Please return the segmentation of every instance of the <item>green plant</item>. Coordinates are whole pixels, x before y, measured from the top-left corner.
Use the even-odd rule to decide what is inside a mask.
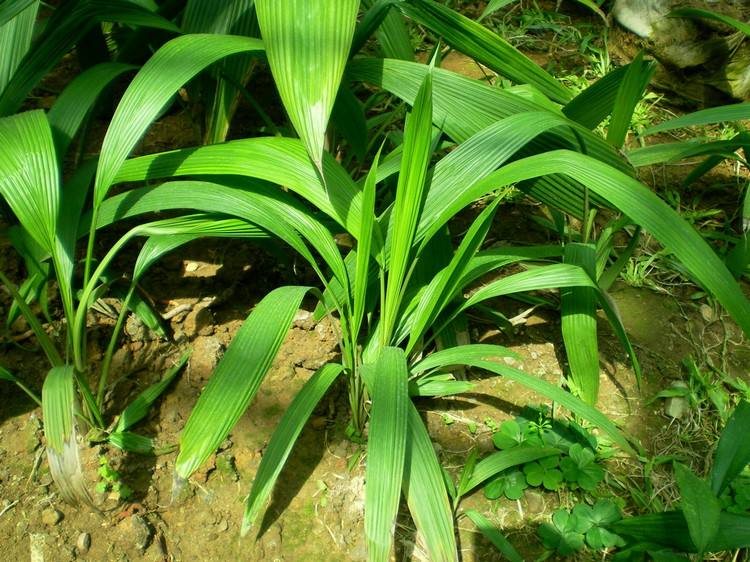
[[[42,399],[50,459],[58,485],[71,481],[69,456],[76,455],[74,404],[82,396],[84,417],[105,431],[99,404],[108,377],[102,373],[95,391],[87,383],[86,312],[107,287],[105,272],[116,254],[136,236],[148,237],[134,265],[126,298],[132,301],[138,279],[158,258],[199,237],[230,236],[281,240],[303,258],[321,281],[318,287],[285,286],[274,289],[257,304],[231,343],[194,408],[180,438],[175,477],[179,488],[214,453],[252,402],[302,302],[308,293],[319,301],[316,317],[331,315],[339,332],[341,359],[321,367],[294,397],[269,442],[246,502],[242,533],[252,530],[308,417],[338,377],[347,379],[351,408],[351,436],[367,442],[365,532],[371,560],[388,560],[394,523],[402,493],[433,561],[457,559],[453,514],[459,498],[504,470],[559,454],[558,447],[534,446],[499,451],[476,463],[454,489],[454,507],[426,428],[412,398],[460,394],[472,385],[453,376],[455,365],[481,369],[523,385],[590,422],[628,454],[636,450],[608,418],[593,406],[598,394],[597,308],[601,307],[626,348],[631,349],[619,319],[599,281],[598,262],[608,262],[589,240],[594,208],[614,208],[659,239],[730,312],[745,331],[750,333],[750,305],[713,251],[670,207],[636,180],[616,149],[623,145],[632,113],[651,70],[640,60],[614,75],[607,75],[577,97],[495,34],[440,4],[427,0],[375,2],[357,27],[358,1],[255,1],[261,39],[232,35],[188,34],[168,41],[144,64],[126,90],[109,125],[97,164],[81,164],[77,182],[62,188],[50,117],[34,110],[0,120],[0,140],[12,149],[0,155],[0,191],[60,285],[67,323],[65,362],[19,292],[3,278],[55,367],[46,377]],[[256,56],[264,52],[297,139],[278,136],[254,137],[128,159],[141,136],[187,82],[228,57]],[[575,386],[583,400],[554,385],[497,361],[513,353],[499,345],[457,344],[469,309],[497,297],[561,287],[564,336]],[[514,82],[533,86],[531,98],[471,80],[439,68],[410,61],[358,56],[375,30],[393,40],[392,13],[418,22],[452,46]],[[511,185],[584,226],[579,241],[547,246],[484,248],[485,239]],[[409,106],[404,128],[383,138],[400,113],[387,114],[368,131],[363,109],[351,87],[363,82]],[[175,211],[175,218],[139,223],[98,260],[94,256],[98,231],[120,220],[135,219],[156,211]],[[458,244],[453,245],[450,220],[477,200],[482,208]],[[578,450],[570,468],[580,486],[593,480],[589,456]],[[346,168],[330,152],[364,147],[362,163]],[[524,270],[494,278],[466,297],[468,288],[486,275],[523,262]],[[78,236],[86,240],[80,287],[73,283]],[[139,420],[168,382],[162,383],[138,403]],[[346,233],[356,242],[343,256],[333,236]],[[611,114],[606,141],[590,131]],[[113,185],[149,182],[112,196]],[[91,183],[91,212],[82,212]],[[210,141],[226,129],[212,124]],[[118,423],[107,439],[127,430]],[[300,18],[317,25],[298,26]]]
[[[493,435],[493,443],[500,450],[507,453],[524,449],[554,451],[555,454],[529,459],[496,474],[485,484],[484,493],[488,499],[497,499],[503,496],[512,500],[519,499],[528,487],[541,487],[552,492],[563,486],[573,489],[581,488],[586,491],[594,491],[604,476],[604,470],[595,460],[596,438],[573,421],[567,423],[547,417],[541,408],[538,413],[537,421],[523,418],[505,421]],[[533,419],[534,409],[528,417]]]
[[[621,513],[616,504],[610,500],[598,500],[592,507],[585,504],[577,504],[572,510],[558,509],[552,514],[552,524],[544,523],[539,527],[538,532],[544,546],[548,549],[553,550],[563,556],[569,556],[581,550],[586,546],[594,550],[607,550],[626,545],[625,541],[619,536],[609,530],[609,526],[621,519]]]
[[[127,500],[132,496],[133,490],[126,484],[122,482],[120,474],[109,465],[105,456],[100,456],[99,463],[98,474],[100,478],[95,490],[100,493],[112,492],[116,495],[118,500]]]

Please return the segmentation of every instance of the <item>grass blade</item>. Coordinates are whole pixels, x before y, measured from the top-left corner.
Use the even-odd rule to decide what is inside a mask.
[[[504,535],[485,517],[475,510],[467,510],[463,513],[476,525],[479,530],[497,549],[501,553],[511,562],[524,562],[522,557]]]
[[[372,402],[368,435],[365,510],[365,531],[368,548],[368,559],[372,562],[387,562],[390,558],[403,478],[406,449],[409,399],[406,357],[402,349],[393,347],[383,347],[376,362],[363,368],[370,372],[362,375],[368,385]]]
[[[22,390],[35,402],[41,407],[42,405],[41,399],[19,379],[9,371],[1,366],[0,367],[0,380],[5,380],[5,381],[14,383]]]
[[[343,365],[329,363],[321,368],[310,378],[296,395],[278,425],[262,457],[260,465],[245,505],[241,534],[244,536],[249,532],[271,493],[281,471],[293,447],[314,409],[343,370]]]
[[[736,407],[721,435],[716,451],[715,459],[711,472],[711,487],[715,495],[720,495],[726,488],[742,471],[750,461],[750,441],[747,437],[748,428],[750,428],[750,403],[742,399]]]
[[[707,19],[714,20],[732,27],[750,37],[750,25],[720,13],[714,11],[696,8],[680,8],[669,12],[668,17],[681,17],[699,19]]]
[[[351,46],[360,0],[288,0],[281,2],[277,0],[256,0],[258,19],[272,73],[283,104],[297,133],[303,141],[311,158],[321,172],[325,133]]]
[[[271,292],[262,299],[248,317],[228,348],[193,410],[180,437],[180,451],[176,461],[176,474],[179,479],[187,479],[219,446],[248,407],[273,361],[284,339],[304,296],[310,289],[306,287],[281,287]]]

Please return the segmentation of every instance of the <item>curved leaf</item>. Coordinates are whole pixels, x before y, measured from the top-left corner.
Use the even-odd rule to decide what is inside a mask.
[[[257,39],[236,36],[203,34],[180,36],[165,44],[149,59],[130,84],[118,106],[108,128],[101,150],[94,190],[94,203],[96,208],[103,201],[121,166],[151,123],[179,88],[199,72],[211,64],[230,55],[263,50],[263,43]]]
[[[285,108],[297,132],[304,143],[312,160],[322,172],[322,160],[325,133],[352,42],[360,0],[256,0],[258,19],[272,73]]]
[[[272,491],[278,477],[296,441],[314,409],[343,370],[343,365],[329,363],[318,370],[295,396],[278,425],[263,455],[249,495],[246,501],[241,533],[244,537],[248,533]]]
[[[251,402],[278,352],[303,298],[310,288],[306,287],[281,287],[271,292],[262,299],[248,317],[229,346],[193,410],[180,437],[180,451],[175,464],[176,475],[180,479],[186,479],[205,462],[224,440]]]

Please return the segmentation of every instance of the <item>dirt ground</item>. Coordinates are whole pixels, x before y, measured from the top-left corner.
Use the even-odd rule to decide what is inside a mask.
[[[175,451],[152,457],[126,455],[113,447],[93,446],[87,454],[92,460],[103,454],[133,494],[122,502],[109,491],[96,497],[103,511],[67,505],[59,498],[46,464],[40,408],[13,385],[0,384],[0,560],[42,562],[99,561],[192,561],[215,560],[340,562],[366,560],[363,523],[365,471],[361,446],[345,438],[348,410],[345,385],[335,385],[313,415],[282,474],[257,536],[238,537],[244,502],[271,434],[296,392],[320,365],[337,356],[335,328],[327,318],[316,324],[309,318],[313,303],[305,304],[251,407],[216,454],[180,494],[173,494]],[[186,348],[194,350],[188,365],[136,430],[166,447],[175,443],[207,379],[247,314],[269,288],[282,284],[306,284],[310,279],[292,263],[242,241],[192,244],[159,262],[141,283],[158,310],[168,318],[172,341],[159,340],[135,319],[128,320],[122,345],[114,356],[112,386],[106,406],[110,418],[175,363]],[[649,400],[673,381],[686,379],[681,361],[690,356],[722,366],[731,375],[750,381],[750,347],[733,323],[703,301],[691,301],[680,288],[669,294],[619,284],[611,290],[643,366],[644,386],[639,390],[626,355],[604,321],[600,321],[601,383],[599,407],[651,453],[662,451],[672,434],[688,429],[664,414],[662,401]],[[502,378],[469,373],[476,386],[473,392],[453,399],[417,401],[444,467],[457,474],[472,449],[492,452],[492,426],[518,414],[523,406],[544,403],[540,397]],[[472,341],[506,345],[522,357],[513,365],[556,384],[561,381],[565,367],[558,314],[540,309],[532,311],[511,333],[476,323],[471,329]],[[479,490],[464,500],[461,507],[477,509],[499,524],[526,557],[537,557],[544,549],[535,537],[536,525],[567,500],[564,494],[531,490],[519,502],[486,500]],[[11,330],[17,344],[0,346],[0,362],[38,391],[48,366],[20,323]],[[157,123],[141,149],[150,152],[194,144],[199,141],[192,116],[180,112]],[[500,210],[507,219],[492,235],[502,243],[544,241],[546,234],[525,220],[529,212],[521,203]],[[457,521],[463,562],[493,562],[501,559],[466,519]],[[398,519],[395,560],[429,560],[407,516]],[[90,318],[90,357],[100,359],[114,321],[98,313]],[[617,456],[608,466],[623,479],[642,479],[642,467],[633,461]],[[485,70],[452,53],[443,66],[481,78]],[[4,272],[20,280],[21,267],[8,248],[0,248]],[[527,312],[526,306],[510,299],[494,303],[510,317]],[[693,442],[698,470],[711,451],[711,440]],[[88,467],[92,491],[97,485],[95,466]],[[7,296],[0,293],[0,318],[8,306]],[[534,53],[541,65],[546,63],[545,54]]]

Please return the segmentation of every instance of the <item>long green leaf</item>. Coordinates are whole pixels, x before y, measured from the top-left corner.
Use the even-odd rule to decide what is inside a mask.
[[[392,333],[401,304],[404,287],[408,281],[407,272],[411,264],[413,243],[424,201],[425,184],[431,153],[432,97],[432,74],[427,73],[412,110],[407,119],[405,131],[404,150],[391,220],[392,229],[388,234],[386,244],[390,254],[390,258],[387,264],[387,282],[381,322],[383,323],[382,340],[383,346],[389,344]]]
[[[297,439],[314,409],[343,370],[342,365],[330,363],[318,370],[295,396],[278,425],[264,453],[249,495],[246,502],[241,534],[246,535],[252,527],[265,503],[268,499]]]
[[[480,182],[485,185],[475,186],[476,193],[488,193],[500,186],[507,185],[529,178],[550,173],[563,173],[574,178],[593,192],[597,193],[648,231],[679,259],[705,288],[712,292],[732,316],[746,334],[750,334],[750,304],[742,293],[730,272],[699,234],[662,200],[636,180],[592,158],[569,151],[553,151],[511,163]]]
[[[552,448],[532,447],[520,447],[502,451],[497,451],[477,463],[468,482],[459,490],[459,494],[463,495],[480,485],[484,483],[491,478],[509,468],[532,462],[541,458],[560,454],[559,449]]]
[[[643,52],[639,52],[634,61],[629,65],[617,92],[613,106],[612,115],[607,134],[607,142],[620,149],[624,146],[633,116],[633,114],[656,67],[652,64],[643,64]]]
[[[58,8],[45,26],[44,32],[20,63],[10,82],[0,96],[0,116],[13,114],[18,110],[26,97],[42,78],[84,35],[100,22],[117,22],[125,24],[163,29],[176,32],[178,28],[172,23],[140,5],[128,0],[81,0],[76,2],[67,2]]]
[[[74,371],[72,366],[54,367],[46,376],[42,392],[44,430],[47,446],[47,453],[51,474],[65,500],[74,505],[82,501],[90,505],[93,503],[84,479],[79,453],[79,447],[76,437],[75,407],[76,403],[74,384]]]
[[[635,450],[619,430],[603,413],[558,387],[538,378],[529,375],[506,365],[492,361],[493,357],[502,357],[505,353],[503,347],[495,354],[491,345],[467,345],[440,351],[428,356],[412,368],[412,372],[418,373],[448,365],[461,364],[484,369],[510,379],[521,384],[543,396],[560,404],[593,424],[609,435],[612,440],[630,454],[635,455]]]
[[[750,403],[742,399],[738,404],[723,431],[720,438],[711,472],[711,486],[715,495],[720,495],[726,488],[742,471],[750,462],[750,441],[747,437],[750,426]]]
[[[561,291],[562,332],[572,378],[583,400],[592,405],[596,404],[599,388],[599,361],[596,314],[597,290],[590,287],[568,287]],[[571,243],[565,246],[565,263],[581,267],[594,281],[596,265],[596,250],[594,245]]]
[[[24,10],[33,4],[39,4],[38,0],[5,0],[0,3],[0,27],[1,27],[20,14]]]
[[[410,512],[418,530],[424,538],[432,562],[457,562],[458,558],[453,522],[452,512],[440,465],[428,433],[416,407],[409,403],[407,444],[403,486]]]
[[[30,389],[19,379],[4,367],[0,366],[0,380],[6,380],[4,381],[15,383],[22,390],[33,400],[40,406],[42,406],[42,403],[39,397]]]
[[[496,72],[520,84],[531,84],[554,101],[564,103],[570,100],[572,94],[550,75],[503,39],[477,23],[449,8],[431,0],[405,0],[397,5],[404,13],[438,34],[451,46],[487,66]]]
[[[670,511],[670,512],[650,514],[637,517],[626,518],[611,525],[611,529],[618,534],[632,538],[640,542],[654,543],[677,549],[684,552],[696,552],[697,550],[691,539],[687,523],[684,514],[680,511]],[[718,533],[706,547],[706,552],[715,552],[750,547],[750,517],[743,515],[721,512]]]
[[[730,26],[750,37],[750,25],[729,16],[714,11],[696,8],[689,8],[687,7],[674,10],[669,13],[669,17],[682,17],[700,19],[710,19]]]
[[[0,94],[4,91],[30,47],[32,40],[38,9],[40,4],[39,0],[31,1],[18,0],[13,2],[4,2],[0,7]]]
[[[138,68],[134,66],[120,63],[102,63],[86,70],[76,77],[65,89],[55,102],[47,117],[52,128],[59,157],[63,159],[69,145],[88,113],[89,114],[100,95],[111,82],[126,72]]]
[[[367,13],[363,16],[362,21],[355,32],[355,37],[353,41],[352,53],[358,52],[367,37],[369,37],[369,33],[365,32],[362,37],[359,32],[364,30],[368,17],[374,16],[379,25],[375,32],[378,42],[385,57],[406,60],[414,60],[414,52],[409,31],[400,13],[396,10],[390,8],[401,0],[363,0],[362,4],[369,8]],[[382,11],[382,13],[374,13]]]
[[[211,89],[203,92],[208,109],[206,117],[204,143],[209,144],[224,142],[228,133],[230,124],[238,105],[240,94],[238,87],[244,87],[251,75],[255,60],[252,55],[241,55],[231,57],[215,65],[213,70],[216,75],[215,85],[210,84]],[[204,33],[237,35],[255,37],[260,35],[255,11],[255,0],[232,0],[221,2],[210,0],[189,0],[183,15],[183,28],[186,33]]]
[[[110,124],[103,142],[94,191],[94,203],[97,208],[105,197],[123,163],[143,134],[165,105],[180,87],[202,70],[214,62],[231,55],[263,50],[263,43],[257,39],[243,37],[206,34],[196,34],[175,38],[160,48],[141,69],[129,86],[119,104]]]
[[[409,399],[406,357],[402,349],[393,347],[383,347],[375,363],[362,367],[369,373],[362,375],[370,390],[371,406],[368,437],[365,509],[365,531],[370,561],[388,561],[390,557],[404,471],[406,448]]]
[[[297,132],[304,143],[312,160],[322,172],[322,160],[325,133],[349,53],[357,17],[359,0],[288,0],[281,2],[274,0],[256,0],[258,19],[274,80],[286,110]]]
[[[180,449],[175,468],[178,479],[187,479],[215,451],[250,404],[273,361],[284,339],[304,296],[310,289],[306,287],[281,287],[271,292],[261,300],[239,330],[212,376],[192,412],[180,437]]]
[[[717,534],[720,522],[720,515],[721,507],[717,498],[712,491],[708,483],[696,476],[686,467],[680,463],[674,463],[675,476],[681,493],[681,500],[680,505],[689,529],[690,536],[700,554],[704,553],[708,545]]]
[[[310,160],[301,141],[294,139],[260,137],[227,142],[223,144],[174,151],[127,160],[115,179],[116,183],[147,180],[180,176],[213,175],[241,175],[260,179],[282,185],[298,194],[335,220],[358,240],[361,218],[361,192],[346,171],[328,154],[324,155],[323,165],[326,182],[322,181],[314,165]]]
[[[710,108],[694,112],[662,123],[646,129],[642,134],[645,136],[670,130],[717,123],[738,121],[750,119],[750,102],[746,102],[736,104]]]

